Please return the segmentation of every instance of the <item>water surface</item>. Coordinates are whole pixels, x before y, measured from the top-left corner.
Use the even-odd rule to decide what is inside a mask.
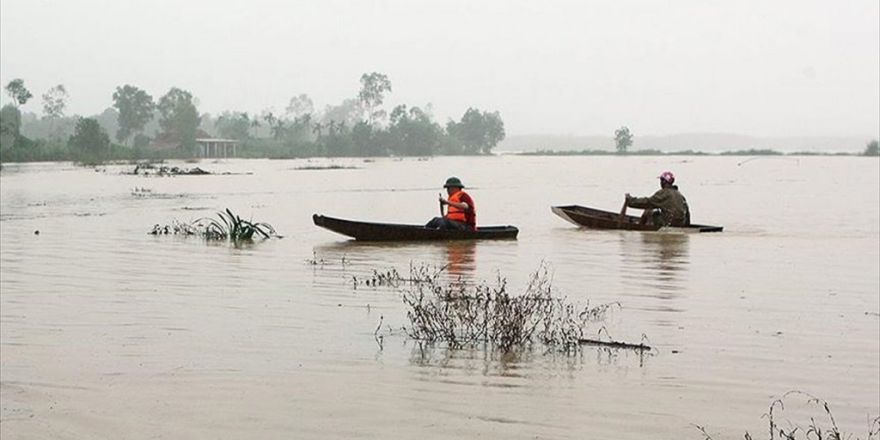
[[[803,390],[829,401],[840,426],[864,436],[867,417],[880,411],[880,161],[853,157],[763,158],[747,161],[731,157],[497,157],[479,158],[206,161],[199,167],[232,175],[149,177],[123,175],[131,166],[107,166],[96,170],[65,164],[5,164],[0,176],[0,369],[0,432],[3,438],[509,438],[702,438],[691,424],[701,424],[722,438],[740,438],[744,430],[765,433],[763,415],[772,399],[789,390]],[[615,339],[637,342],[644,336],[657,349],[649,356],[589,348],[574,356],[532,351],[511,356],[479,350],[420,350],[395,330],[379,347],[373,335],[379,323],[396,330],[407,322],[399,291],[389,287],[353,287],[352,279],[393,268],[406,273],[410,264],[450,265],[443,278],[492,283],[500,274],[517,290],[543,262],[550,267],[558,293],[577,303],[621,302],[602,324]],[[311,225],[312,213],[375,221],[423,223],[436,214],[439,188],[449,175],[461,176],[476,201],[480,224],[515,224],[521,231],[518,241],[451,243],[360,244]],[[656,190],[655,176],[667,168],[675,171],[697,222],[724,225],[725,233],[695,235],[579,230],[550,213],[550,205],[578,203],[618,211],[625,192],[646,196]],[[208,216],[227,206],[244,216],[271,223],[285,238],[239,246],[192,238],[146,235],[153,224]],[[301,170],[330,163],[355,169]]]

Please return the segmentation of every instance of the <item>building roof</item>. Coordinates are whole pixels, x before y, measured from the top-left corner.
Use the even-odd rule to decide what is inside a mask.
[[[238,143],[239,141],[234,139],[214,138],[196,138],[195,141],[198,142],[202,143],[202,142],[206,143],[210,142],[217,143]]]

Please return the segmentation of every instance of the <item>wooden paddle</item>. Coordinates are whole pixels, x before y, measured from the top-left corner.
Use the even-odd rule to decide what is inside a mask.
[[[621,209],[619,219],[619,223],[624,223],[626,219],[627,205],[627,204],[626,200],[625,200]]]
[[[443,217],[444,217],[444,212],[442,198],[442,193],[438,193],[438,200],[440,212],[440,216]]]

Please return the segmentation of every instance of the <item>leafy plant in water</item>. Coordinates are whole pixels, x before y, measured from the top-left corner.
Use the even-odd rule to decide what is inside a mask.
[[[243,219],[227,208],[226,210],[217,214],[220,221],[210,218],[203,218],[198,222],[206,221],[204,233],[205,237],[209,239],[230,239],[235,241],[242,240],[251,240],[255,234],[263,238],[267,239],[273,236],[277,235],[275,230],[270,224],[263,222],[254,222]]]
[[[252,239],[256,236],[266,239],[278,236],[273,226],[264,222],[255,222],[243,219],[228,209],[217,214],[219,220],[207,217],[187,223],[175,220],[169,225],[154,225],[149,234],[156,235],[201,235],[207,239],[218,240],[247,241]]]

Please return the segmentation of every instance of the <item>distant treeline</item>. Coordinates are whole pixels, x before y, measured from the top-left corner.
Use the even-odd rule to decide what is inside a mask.
[[[692,149],[666,152],[655,149],[649,149],[635,150],[626,152],[594,149],[578,150],[539,150],[532,152],[523,152],[515,154],[526,156],[780,156],[784,155],[791,156],[880,156],[880,151],[877,140],[872,140],[867,145],[865,150],[860,153],[836,152],[832,153],[816,152],[785,152],[769,149],[750,149],[720,152],[716,153],[692,150]]]
[[[429,105],[424,108],[399,105],[387,113],[382,106],[385,98],[392,90],[392,84],[386,75],[374,72],[360,76],[361,88],[357,96],[317,112],[312,101],[305,93],[292,97],[284,111],[265,110],[258,115],[232,110],[215,115],[199,113],[196,100],[190,92],[174,87],[156,101],[147,92],[132,85],[118,86],[112,96],[114,104],[99,115],[87,118],[65,114],[68,98],[67,89],[61,84],[43,94],[43,116],[22,112],[20,107],[34,97],[20,78],[12,81],[4,87],[13,102],[0,108],[0,161],[14,162],[19,161],[75,160],[86,162],[99,162],[104,160],[195,157],[198,153],[196,138],[219,138],[238,140],[237,156],[242,157],[289,158],[323,156],[412,156],[489,154],[505,136],[504,124],[499,113],[468,108],[458,121],[448,120],[444,126],[433,120]]]

